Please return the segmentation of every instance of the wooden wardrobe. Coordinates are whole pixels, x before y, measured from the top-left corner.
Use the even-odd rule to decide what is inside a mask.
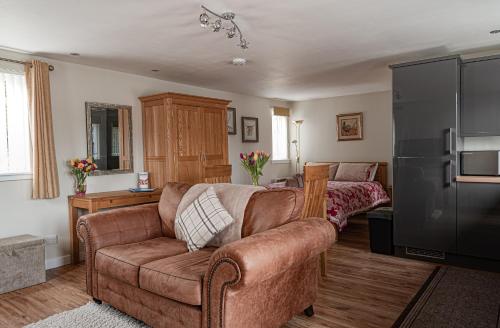
[[[227,107],[230,101],[226,100],[172,93],[163,93],[140,98],[142,105],[143,137],[144,151],[144,170],[150,173],[150,186],[154,188],[162,188],[166,182],[177,182],[198,183],[203,181],[203,173],[206,167],[210,167],[218,165],[228,165],[228,143],[226,119],[227,113]]]

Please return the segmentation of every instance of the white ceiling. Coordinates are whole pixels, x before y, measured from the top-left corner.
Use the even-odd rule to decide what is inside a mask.
[[[500,28],[500,0],[286,0],[225,0],[207,0],[203,2],[192,0],[85,0],[46,0],[42,1],[14,0],[0,0],[0,46],[24,50],[37,55],[211,88],[272,98],[300,100],[390,89],[390,73],[386,64],[465,51],[500,47],[500,34],[490,35],[488,31]],[[236,40],[229,40],[221,33],[213,33],[199,26],[200,3],[217,12],[233,11],[246,39],[252,44],[246,52],[236,46]],[[238,67],[228,64],[234,56],[242,56],[250,60],[246,66]],[[79,52],[81,57],[70,57],[69,52]],[[150,69],[161,69],[157,74]]]

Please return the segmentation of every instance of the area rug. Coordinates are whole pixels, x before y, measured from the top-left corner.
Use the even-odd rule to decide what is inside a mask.
[[[57,314],[56,314],[38,322],[25,326],[25,328],[143,328],[148,327],[143,323],[121,312],[106,304],[99,305],[93,302],[90,302],[78,308]]]
[[[392,328],[422,328],[432,327],[481,328],[485,327],[492,328],[500,328],[500,274],[452,267],[438,267],[430,276],[420,290],[394,324]]]

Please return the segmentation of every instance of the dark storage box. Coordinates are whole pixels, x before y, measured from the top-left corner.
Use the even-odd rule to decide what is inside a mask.
[[[367,213],[367,217],[369,221],[370,239],[370,247],[372,252],[377,253],[391,255],[393,254],[393,211],[392,207],[381,207],[373,210]]]

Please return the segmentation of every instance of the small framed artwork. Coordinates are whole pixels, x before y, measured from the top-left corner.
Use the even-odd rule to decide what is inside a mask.
[[[231,107],[228,107],[227,110],[227,130],[229,135],[235,135],[237,134],[236,117],[236,109]]]
[[[363,113],[358,113],[341,114],[337,115],[337,129],[338,141],[357,140],[363,140]]]
[[[252,117],[241,117],[242,133],[242,142],[244,143],[255,142],[259,142],[258,118]]]

